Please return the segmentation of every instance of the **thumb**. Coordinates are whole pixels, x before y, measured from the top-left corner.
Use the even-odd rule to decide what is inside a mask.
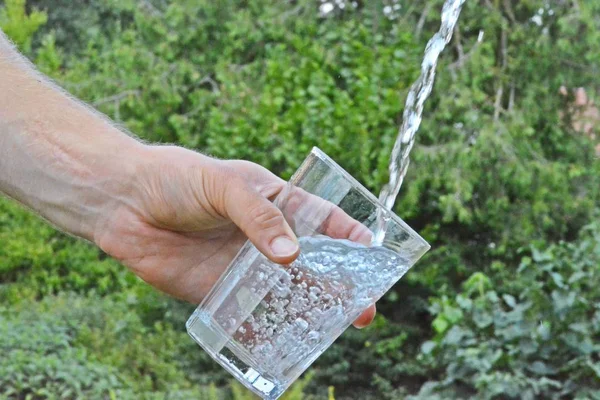
[[[269,259],[280,264],[289,264],[298,256],[300,249],[295,235],[285,219],[281,211],[276,207],[271,202],[252,187],[240,176],[228,181],[223,182],[225,186],[223,196],[224,214],[232,220],[244,233],[255,246]]]

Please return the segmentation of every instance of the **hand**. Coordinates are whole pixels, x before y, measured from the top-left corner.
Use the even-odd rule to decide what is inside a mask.
[[[198,304],[208,292],[248,238],[270,260],[283,264],[291,263],[299,254],[297,239],[280,211],[270,201],[284,188],[285,182],[262,167],[251,162],[217,160],[182,148],[145,146],[140,155],[131,185],[126,185],[120,195],[96,225],[93,238],[98,246],[130,268],[146,282],[175,297]],[[333,237],[365,242],[365,228],[338,208],[328,217],[326,233]],[[364,327],[371,322],[375,314],[375,307],[371,306],[355,322],[355,326]]]
[[[275,262],[287,264],[297,257],[299,250],[295,236],[280,212],[270,201],[284,186],[284,182],[256,164],[239,161],[219,161],[178,147],[155,147],[143,145],[118,129],[106,118],[91,110],[46,81],[14,49],[0,31],[0,149],[0,193],[15,199],[43,216],[61,230],[94,242],[109,254],[121,261],[147,282],[176,297],[197,303],[205,296],[248,237],[262,253]],[[357,223],[335,218],[328,222],[328,234],[352,239]],[[372,320],[375,308],[370,308],[356,323],[361,326]],[[341,218],[346,214],[331,212]]]

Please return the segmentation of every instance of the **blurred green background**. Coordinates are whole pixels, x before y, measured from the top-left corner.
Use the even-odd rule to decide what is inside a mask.
[[[286,395],[286,399],[444,399],[449,398],[600,399],[600,115],[592,100],[600,97],[600,3],[596,0],[468,0],[454,37],[439,66],[436,86],[427,107],[409,173],[395,211],[432,244],[432,251],[379,303],[379,313],[372,326],[361,331],[350,329],[318,361],[309,374]],[[252,159],[287,179],[314,145],[319,146],[375,193],[386,183],[389,155],[400,121],[405,94],[417,75],[425,43],[439,25],[441,1],[164,0],[0,0],[0,27],[45,74],[143,139],[153,142],[174,142],[218,157]],[[193,308],[158,294],[96,248],[62,234],[11,201],[0,199],[0,399],[251,399],[185,334],[184,323]],[[575,97],[577,87],[588,95],[585,103]]]

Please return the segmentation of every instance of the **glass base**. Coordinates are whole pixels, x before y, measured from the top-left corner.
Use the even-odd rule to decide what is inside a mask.
[[[186,323],[186,327],[189,335],[217,362],[230,373],[247,388],[265,400],[275,400],[279,398],[290,384],[283,384],[277,380],[265,374],[258,372],[256,366],[251,365],[250,356],[246,351],[235,344],[231,339],[208,314],[204,313],[198,308]]]

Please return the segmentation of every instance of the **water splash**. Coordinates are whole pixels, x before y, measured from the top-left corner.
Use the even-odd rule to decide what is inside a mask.
[[[384,239],[389,219],[387,210],[391,210],[401,187],[410,162],[409,155],[415,141],[415,136],[421,122],[424,104],[431,92],[434,84],[436,66],[441,53],[450,41],[462,7],[466,0],[446,0],[442,10],[440,29],[427,43],[421,68],[421,74],[411,87],[407,96],[403,116],[403,122],[400,128],[392,153],[389,166],[389,180],[380,193],[379,199],[385,207],[377,216],[377,226],[373,240],[373,244],[381,244]]]
[[[373,304],[405,274],[410,266],[408,260],[386,247],[369,247],[343,239],[332,239],[325,236],[299,237],[301,252],[298,258],[286,268],[269,260],[256,250],[248,265],[226,279],[220,289],[220,301],[216,308],[205,307],[198,312],[188,327],[190,334],[217,360],[244,384],[264,399],[275,400],[368,306]]]

